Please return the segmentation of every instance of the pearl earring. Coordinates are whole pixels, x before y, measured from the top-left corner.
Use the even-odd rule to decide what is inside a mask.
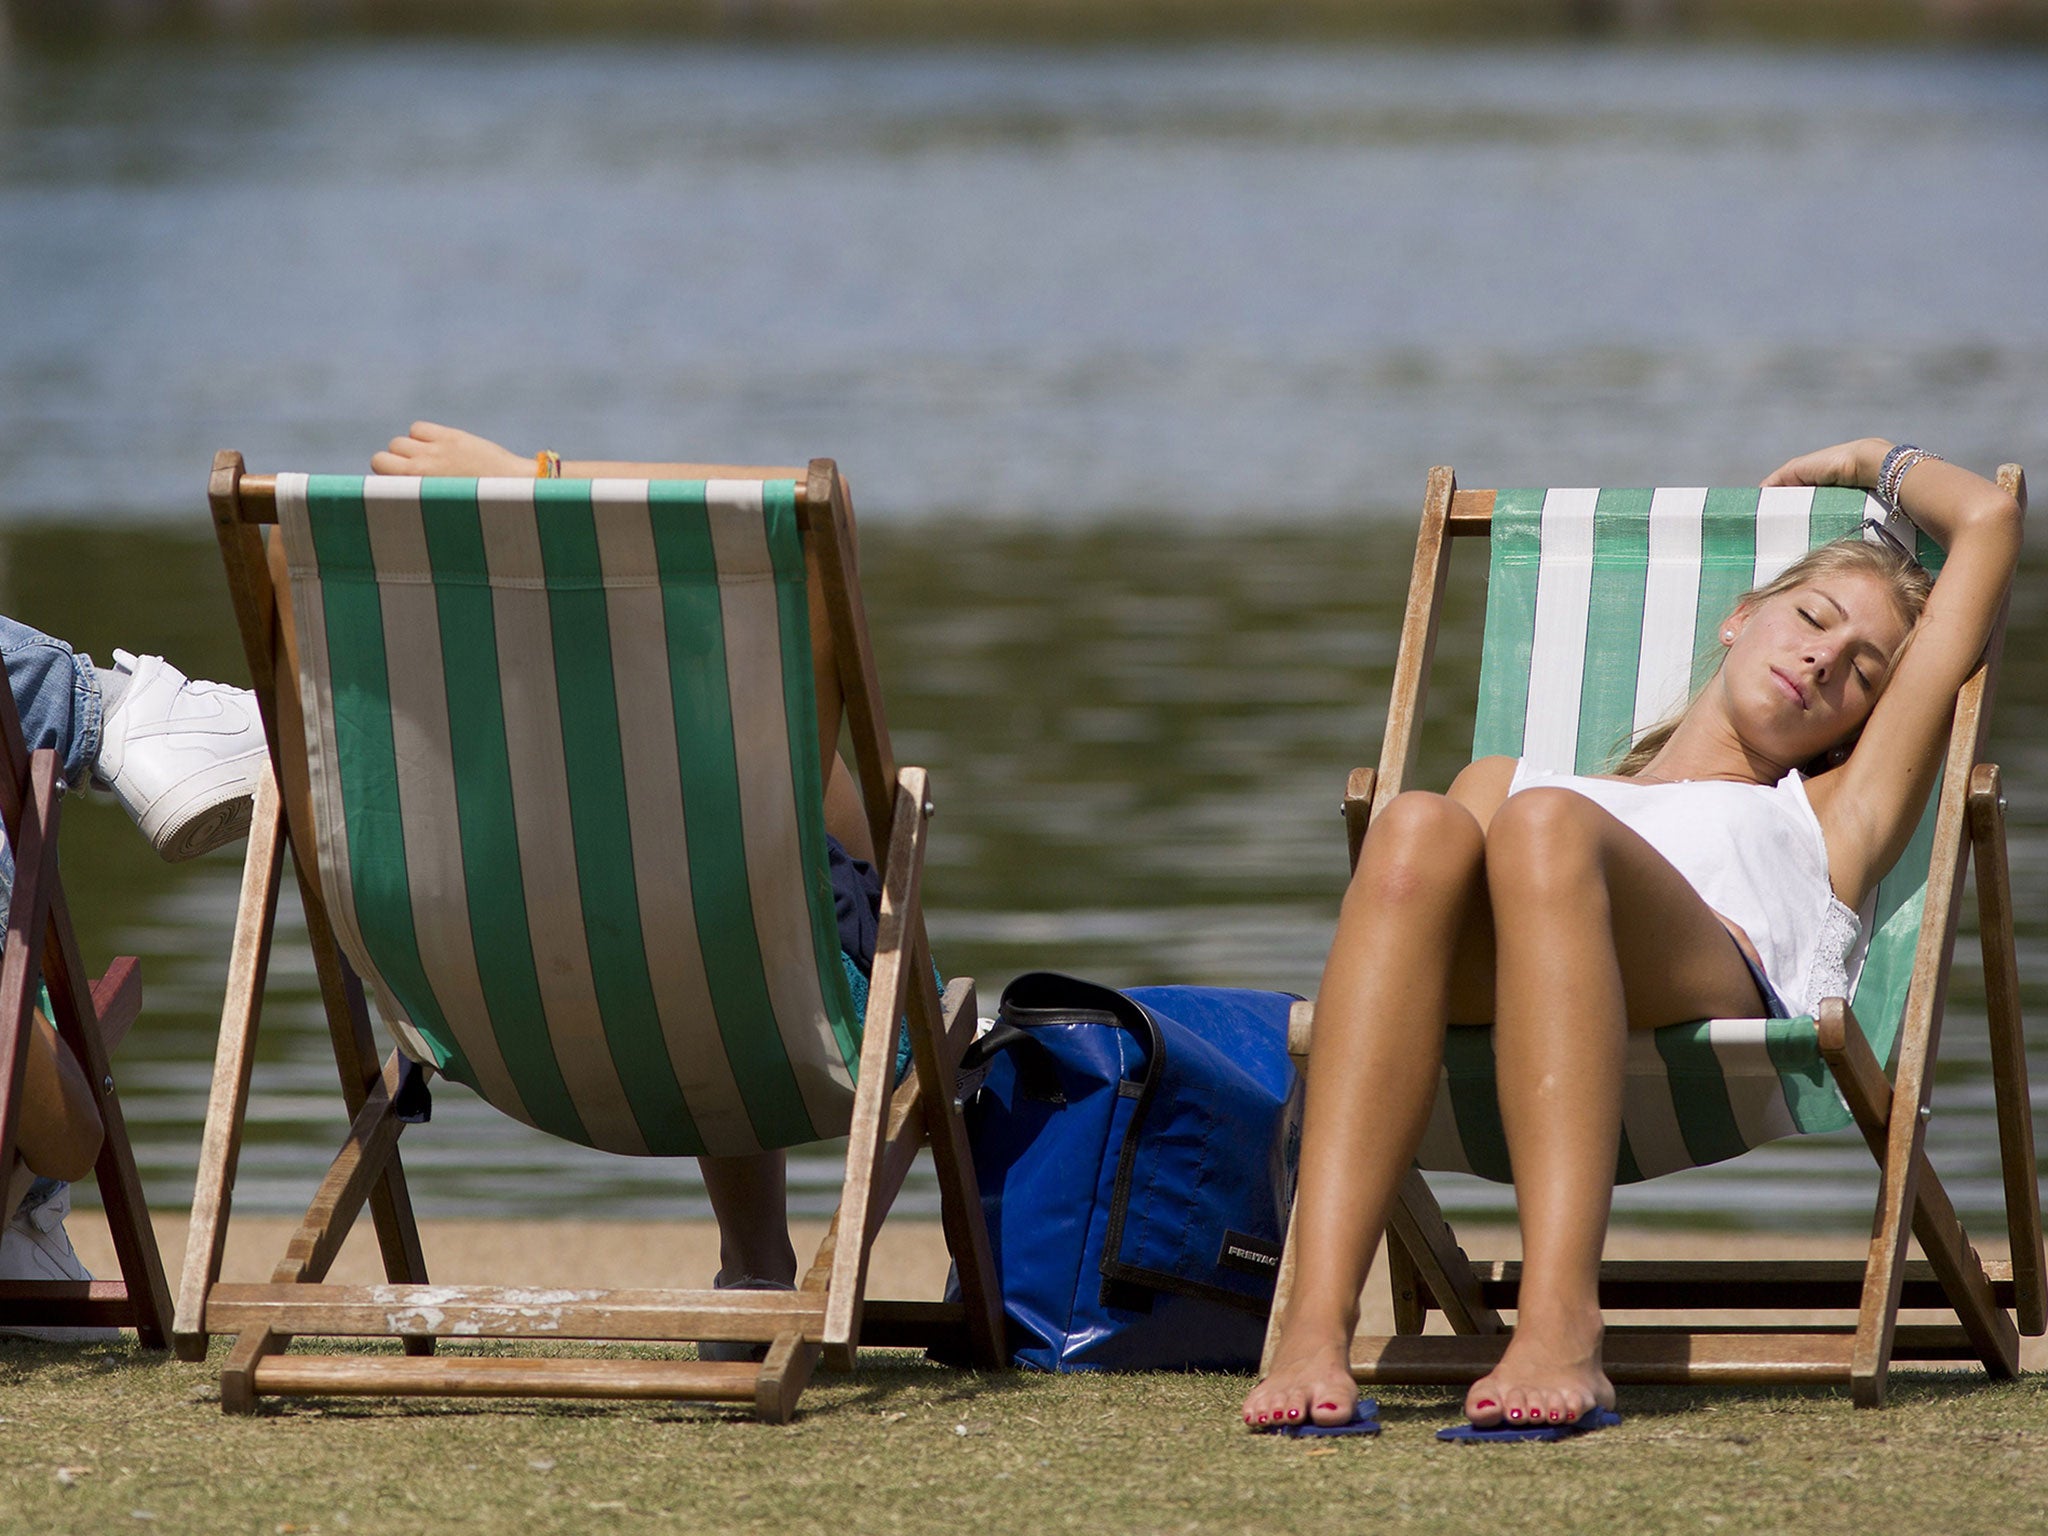
[[[1734,633],[1731,628],[1723,631],[1723,642],[1732,641]]]

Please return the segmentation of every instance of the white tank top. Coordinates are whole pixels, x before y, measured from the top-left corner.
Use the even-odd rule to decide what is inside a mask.
[[[1567,788],[1597,803],[1646,840],[1678,870],[1711,908],[1741,928],[1753,944],[1770,984],[1794,1011],[1811,1014],[1825,997],[1849,995],[1848,959],[1859,932],[1858,916],[1832,891],[1823,832],[1796,769],[1772,786],[1710,780],[1652,784],[1556,773],[1519,761],[1508,793],[1539,786]]]

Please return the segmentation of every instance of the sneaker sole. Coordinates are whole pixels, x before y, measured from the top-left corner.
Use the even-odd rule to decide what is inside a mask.
[[[144,828],[162,858],[169,862],[183,862],[246,836],[253,821],[253,797],[244,791],[223,799],[209,800],[204,796],[159,818],[156,829]]]

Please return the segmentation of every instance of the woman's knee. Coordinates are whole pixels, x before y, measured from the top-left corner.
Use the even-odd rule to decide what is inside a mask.
[[[1568,893],[1600,878],[1602,867],[1602,820],[1607,814],[1587,798],[1565,789],[1536,787],[1511,796],[1494,815],[1487,830],[1485,856],[1487,878],[1491,891],[1536,895]]]
[[[1465,807],[1443,795],[1411,790],[1398,796],[1372,821],[1350,888],[1379,902],[1439,893],[1449,886],[1466,884],[1477,875],[1483,858],[1484,838],[1477,820]]]

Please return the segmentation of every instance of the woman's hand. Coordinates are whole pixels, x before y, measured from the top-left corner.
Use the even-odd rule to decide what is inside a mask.
[[[1893,445],[1880,438],[1867,438],[1828,447],[1793,458],[1763,479],[1762,486],[1836,485],[1869,488],[1874,486],[1885,455]]]
[[[370,465],[376,474],[402,476],[517,477],[534,478],[536,470],[535,458],[522,456],[472,433],[420,420],[412,425],[408,436],[394,438],[387,449],[373,454]]]

